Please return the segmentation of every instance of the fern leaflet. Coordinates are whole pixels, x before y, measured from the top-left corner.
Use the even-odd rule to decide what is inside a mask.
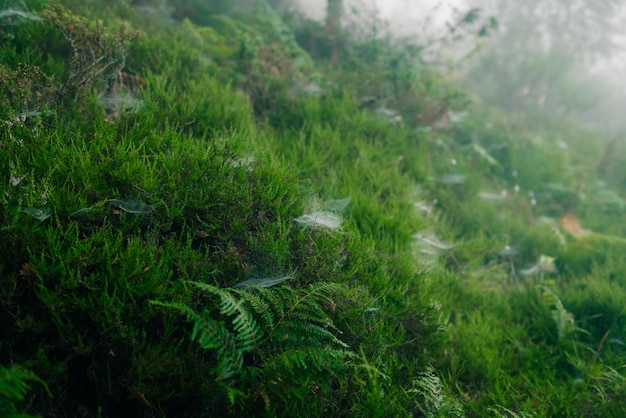
[[[175,310],[183,314],[193,325],[191,340],[197,342],[203,349],[215,352],[217,363],[214,369],[217,380],[233,378],[242,372],[244,354],[256,351],[255,358],[280,361],[282,370],[292,374],[296,368],[321,371],[331,362],[335,366],[351,354],[347,345],[335,335],[338,331],[324,310],[325,306],[334,307],[330,294],[339,290],[340,286],[325,283],[313,285],[304,290],[297,290],[284,286],[276,288],[248,287],[244,289],[222,289],[205,283],[188,282],[193,286],[216,298],[208,298],[203,302],[204,308],[201,312],[183,303],[151,301],[153,305]],[[264,347],[271,354],[269,358],[263,355]],[[279,365],[265,365],[273,369]]]

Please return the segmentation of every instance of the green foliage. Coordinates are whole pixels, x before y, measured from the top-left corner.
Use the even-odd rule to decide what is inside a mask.
[[[592,142],[604,138],[596,132],[556,121],[539,130],[512,115],[468,103],[468,94],[447,74],[426,66],[420,46],[403,44],[369,31],[330,37],[317,22],[290,20],[291,29],[262,1],[244,10],[222,2],[145,2],[141,8],[120,0],[115,2],[38,3],[29,13],[43,17],[0,26],[2,108],[0,122],[0,241],[0,282],[0,340],[2,409],[44,416],[531,416],[620,416],[624,414],[624,279],[624,183],[618,152],[606,159]],[[295,220],[314,213],[332,214],[337,226],[303,225]],[[108,105],[116,94],[133,99],[138,106]],[[477,15],[461,16],[470,26]],[[331,59],[334,41],[339,60]],[[131,25],[145,32],[139,39]]]
[[[271,344],[273,353],[273,360],[283,360],[282,367],[290,374],[296,375],[304,369],[319,372],[336,369],[339,365],[319,363],[316,361],[341,360],[350,358],[350,352],[340,349],[348,347],[331,332],[334,328],[328,316],[320,304],[325,303],[329,309],[335,306],[330,297],[330,293],[338,290],[336,285],[323,283],[312,285],[305,291],[298,291],[284,286],[276,289],[253,287],[246,290],[232,289],[221,289],[204,283],[193,282],[189,284],[219,299],[219,316],[230,322],[219,321],[216,314],[206,307],[201,313],[188,306],[175,303],[151,302],[158,306],[174,309],[182,313],[194,324],[191,339],[197,342],[204,350],[216,350],[217,366],[213,372],[218,380],[229,379],[241,375],[244,354],[257,350],[265,344]]]
[[[18,47],[8,49],[3,52],[2,62],[15,62],[20,57],[32,55],[35,59],[19,62],[16,69],[0,65],[0,90],[3,94],[3,111],[11,110],[13,114],[0,114],[3,119],[12,116],[26,117],[39,114],[41,111],[58,106],[68,98],[78,100],[90,92],[93,87],[112,81],[124,66],[125,50],[128,44],[137,37],[139,33],[123,25],[116,29],[106,30],[70,13],[57,2],[50,2],[41,14],[41,24],[37,21],[27,24],[27,30],[19,30],[15,40],[18,45],[23,42],[23,51]],[[43,56],[40,51],[27,44],[37,38],[37,31],[49,32],[47,56]],[[7,37],[10,28],[0,28]],[[67,62],[63,62],[68,54],[72,57]],[[60,36],[65,40],[65,44],[59,41]]]
[[[30,388],[29,381],[43,384],[49,395],[50,393],[44,382],[39,379],[33,372],[21,368],[17,366],[11,366],[10,368],[0,367],[0,413],[4,417],[18,418],[19,417],[27,418],[30,415],[19,413],[15,403],[20,403],[25,401],[26,395]]]
[[[421,414],[426,417],[464,417],[465,415],[459,402],[448,394],[444,393],[444,388],[442,383],[435,373],[433,368],[422,373],[412,382],[413,386],[408,392],[417,396],[416,404]]]
[[[577,23],[577,30],[572,30],[572,24],[563,18],[573,12],[571,1],[550,0],[545,2],[529,1],[519,7],[507,1],[493,1],[489,6],[501,24],[499,34],[486,40],[481,53],[474,55],[466,83],[476,90],[485,103],[516,114],[535,126],[550,126],[563,119],[576,126],[580,126],[583,122],[607,132],[622,128],[620,121],[615,122],[611,108],[620,106],[608,99],[612,94],[613,89],[607,75],[595,73],[589,69],[615,54],[620,48],[613,40],[613,33],[620,33],[621,25],[616,17],[622,4],[614,0],[605,1],[602,6],[591,1],[579,2],[580,10],[585,10],[586,18]],[[600,33],[595,38],[588,35],[592,33]]]

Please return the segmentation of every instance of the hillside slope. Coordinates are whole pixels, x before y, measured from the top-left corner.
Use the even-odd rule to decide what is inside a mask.
[[[329,33],[316,22],[281,17],[264,2],[245,2],[92,2],[39,0],[27,10],[5,6],[0,16],[0,157],[2,206],[0,212],[0,413],[9,416],[489,416],[622,416],[626,413],[624,372],[626,319],[626,238],[622,143],[597,170],[593,166],[603,158],[602,135],[564,123],[548,129],[520,125],[513,116],[483,107],[450,76],[420,63],[419,48],[380,37]]]

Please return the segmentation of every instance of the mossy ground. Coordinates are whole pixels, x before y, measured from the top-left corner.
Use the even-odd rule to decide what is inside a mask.
[[[0,413],[54,416],[624,416],[626,312],[624,181],[620,146],[599,174],[592,167],[603,152],[591,146],[602,135],[567,124],[534,130],[474,103],[456,83],[426,66],[415,67],[415,51],[383,39],[356,39],[344,34],[335,46],[316,22],[289,27],[261,1],[244,14],[226,5],[187,1],[168,8],[137,8],[125,2],[63,2],[66,10],[42,1],[32,3],[29,14],[0,19],[1,148],[0,285]],[[348,207],[333,210],[343,221],[338,229],[302,226],[293,219],[327,209],[348,196]],[[288,277],[288,290],[246,291],[235,286],[248,279]],[[592,233],[574,237],[560,220],[569,213]],[[452,110],[470,112],[464,121],[438,123]],[[339,48],[340,63],[330,63],[332,47]],[[210,284],[212,291],[203,293],[194,283]]]

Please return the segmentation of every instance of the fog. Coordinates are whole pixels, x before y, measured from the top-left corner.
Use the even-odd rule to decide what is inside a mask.
[[[626,123],[620,110],[626,105],[626,30],[626,8],[623,0],[529,0],[522,3],[508,0],[467,0],[447,1],[425,0],[344,0],[343,21],[376,17],[394,37],[408,39],[420,45],[434,45],[423,54],[435,66],[444,63],[462,76],[485,102],[501,109],[545,118],[558,117],[570,117],[613,134],[626,129]],[[312,19],[323,20],[326,15],[326,0],[282,0],[282,7],[295,7]],[[460,26],[452,36],[450,27],[458,24],[468,12],[478,8],[477,20],[470,24]],[[478,36],[479,31],[487,26],[489,30],[486,36]],[[497,21],[497,27],[488,27],[490,17]],[[446,42],[432,42],[443,38]]]
[[[390,22],[395,33],[401,35],[408,35],[416,30],[418,26],[430,18],[441,27],[451,19],[456,10],[467,6],[464,1],[456,1],[444,2],[436,0],[415,0],[411,1],[403,0],[347,0],[347,9],[352,7],[363,8],[377,12],[382,19]],[[313,1],[307,0],[294,0],[291,2],[287,1],[283,3],[294,5],[312,19],[321,20],[325,18],[326,12],[326,0]]]
[[[344,0],[344,19],[349,19],[355,10],[370,17],[375,16],[383,22],[387,22],[389,31],[398,37],[415,37],[422,39],[427,36],[433,37],[445,30],[446,24],[451,22],[462,12],[469,9],[466,1],[460,0],[444,2],[440,0]],[[326,16],[327,0],[276,0],[282,7],[295,9],[303,13],[309,18],[320,21],[324,20]]]

